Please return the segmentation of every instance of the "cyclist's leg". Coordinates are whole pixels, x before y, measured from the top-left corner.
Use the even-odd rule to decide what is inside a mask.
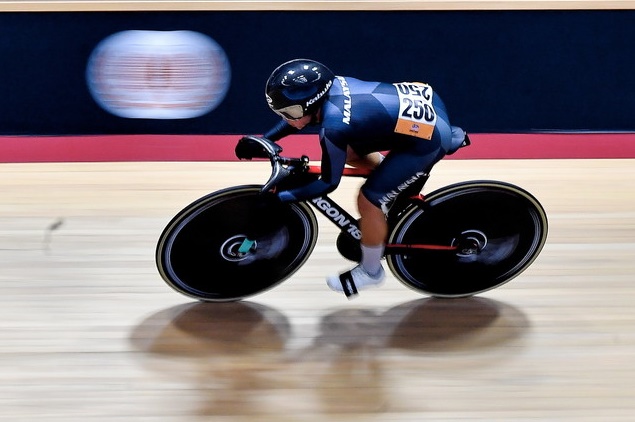
[[[451,126],[450,121],[445,104],[439,95],[435,92],[433,99],[433,104],[437,117],[437,121],[433,137],[437,137],[441,142],[441,146],[446,156],[452,154],[464,143],[466,136],[465,130],[457,126]]]
[[[400,148],[390,151],[382,162],[366,181],[360,190],[358,197],[358,209],[361,217],[360,222],[360,228],[362,233],[361,246],[362,258],[359,266],[338,276],[329,277],[327,283],[331,289],[344,292],[348,296],[357,293],[357,289],[380,284],[383,280],[385,273],[381,265],[381,260],[388,231],[388,227],[385,214],[393,201],[404,189],[421,179],[426,177],[427,172],[445,153],[441,145],[441,137],[437,132],[431,141],[416,139],[405,139]]]
[[[410,194],[421,188],[433,166],[444,157],[445,153],[440,136],[436,136],[430,141],[420,139],[411,141],[409,145],[390,151],[382,163],[368,178],[361,188],[361,193],[370,203],[379,208],[386,214],[395,199],[404,192]],[[452,136],[448,125],[448,137]]]
[[[352,147],[348,146],[347,149],[347,153],[346,164],[347,164],[356,168],[361,168],[370,170],[374,170],[381,162],[385,157],[379,152],[373,152],[366,154],[358,154]]]

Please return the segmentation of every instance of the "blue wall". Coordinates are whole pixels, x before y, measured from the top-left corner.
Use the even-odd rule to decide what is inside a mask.
[[[263,84],[276,65],[294,57],[312,57],[327,64],[338,74],[385,81],[417,80],[432,83],[448,105],[453,122],[473,132],[524,132],[538,130],[635,130],[635,11],[533,11],[383,12],[146,12],[0,13],[0,135],[202,133],[224,134],[263,133],[276,120],[263,99]],[[88,58],[99,42],[115,32],[129,30],[192,30],[211,36],[226,52],[233,72],[231,86],[221,106],[201,117],[177,120],[131,119],[116,117],[99,107],[88,92],[85,76]]]

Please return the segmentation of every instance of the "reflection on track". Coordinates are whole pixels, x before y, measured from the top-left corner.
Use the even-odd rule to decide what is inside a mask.
[[[157,313],[151,316],[134,330],[131,339],[137,349],[149,353],[179,356],[218,356],[224,354],[231,356],[244,353],[262,353],[266,351],[283,351],[290,334],[290,324],[285,316],[271,308],[248,302],[210,303],[197,302],[177,306]]]
[[[305,316],[295,321],[276,309],[251,302],[185,304],[157,312],[146,319],[132,331],[130,339],[135,349],[143,353],[140,362],[145,366],[191,385],[201,396],[202,405],[193,413],[203,415],[272,415],[286,412],[311,411],[331,413],[382,412],[394,401],[396,378],[403,377],[425,380],[441,366],[448,376],[467,370],[495,364],[520,348],[509,347],[511,343],[520,340],[530,324],[519,310],[503,303],[485,298],[443,299],[426,298],[401,304],[385,310],[369,308],[339,310],[317,317],[314,324],[307,323]],[[414,358],[420,371],[408,366]]]
[[[447,299],[426,298],[404,303],[384,311],[368,308],[343,309],[319,317],[319,331],[313,342],[315,346],[332,345],[347,347],[375,347],[379,349],[394,348],[443,352],[457,349],[469,351],[479,347],[490,347],[519,338],[530,325],[525,317],[518,309],[494,300],[478,297],[458,299]],[[243,301],[227,303],[190,303],[163,310],[151,316],[134,329],[131,339],[136,348],[144,352],[171,355],[211,355],[278,351],[285,351],[292,338],[292,326],[288,318],[278,310],[256,303]]]
[[[517,309],[499,302],[484,298],[473,297],[460,299],[444,299],[426,298],[404,303],[381,313],[371,309],[343,310],[332,313],[322,318],[320,335],[316,340],[316,344],[337,344],[350,346],[373,345],[381,349],[396,348],[430,352],[448,352],[455,350],[469,352],[481,347],[496,347],[496,345],[511,341],[521,336],[528,326],[526,319]]]

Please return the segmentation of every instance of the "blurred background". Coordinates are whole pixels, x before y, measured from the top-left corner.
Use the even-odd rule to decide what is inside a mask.
[[[446,101],[451,116],[469,131],[491,133],[541,131],[632,131],[635,127],[632,116],[635,105],[634,87],[635,10],[508,10],[254,11],[174,11],[70,12],[0,12],[0,82],[0,135],[149,134],[215,134],[264,133],[277,119],[267,108],[263,93],[265,80],[277,65],[292,58],[309,57],[327,64],[336,74],[381,81],[428,81]]]

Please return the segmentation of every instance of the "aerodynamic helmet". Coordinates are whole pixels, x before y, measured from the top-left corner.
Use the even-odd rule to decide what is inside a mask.
[[[305,59],[296,59],[284,63],[275,69],[267,81],[265,93],[268,104],[273,111],[286,119],[295,120],[314,113],[323,103],[335,77],[332,71],[324,65],[313,60]]]

